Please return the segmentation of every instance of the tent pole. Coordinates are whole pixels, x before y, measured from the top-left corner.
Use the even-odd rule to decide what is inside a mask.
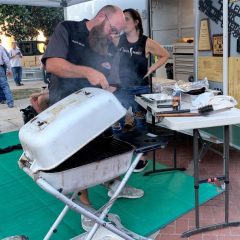
[[[228,36],[229,38],[228,29],[228,0],[223,0],[223,93],[224,95],[228,95]]]
[[[152,38],[152,0],[147,0],[148,8],[148,34],[149,38]]]
[[[67,7],[62,8],[64,9],[64,20],[68,20],[67,11]]]
[[[152,0],[147,0],[148,10],[148,35],[150,39],[151,37],[151,40],[153,36],[152,35]],[[149,77],[150,91],[152,94],[153,90],[152,77],[152,73]],[[149,61],[150,66],[153,61],[153,56],[150,55],[149,60]]]
[[[192,0],[194,1],[193,8],[194,15],[195,19],[194,34],[194,81],[197,81],[198,79],[198,50],[199,28],[199,0]]]

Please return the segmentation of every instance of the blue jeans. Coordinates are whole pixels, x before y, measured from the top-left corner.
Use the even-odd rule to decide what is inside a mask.
[[[126,88],[122,88],[118,91],[117,91],[115,95],[121,103],[126,109],[129,109],[129,107],[132,107],[133,114],[135,126],[138,130],[146,130],[146,110],[139,105],[135,100],[135,95],[144,94],[150,93],[150,89],[149,86],[134,86]],[[125,116],[124,118],[120,120],[121,128],[122,130],[125,124]]]
[[[0,87],[0,102],[5,101],[6,101],[6,98],[2,89]]]
[[[0,67],[0,89],[1,89],[3,94],[4,94],[7,104],[9,105],[13,104],[14,100],[13,99],[12,93],[9,86],[5,72],[3,67]],[[3,99],[2,99],[0,100],[5,100]]]
[[[15,82],[16,85],[19,85],[21,83],[22,77],[22,67],[18,66],[20,67],[12,67],[13,78]]]

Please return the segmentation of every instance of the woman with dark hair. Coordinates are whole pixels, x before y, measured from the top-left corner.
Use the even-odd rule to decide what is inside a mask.
[[[120,52],[120,57],[119,74],[121,89],[116,95],[126,109],[132,108],[132,114],[126,116],[125,121],[121,121],[117,128],[118,129],[125,128],[132,129],[136,128],[142,130],[146,129],[146,118],[145,120],[146,111],[134,101],[134,97],[138,94],[145,94],[150,92],[149,81],[148,76],[164,64],[165,64],[169,57],[168,53],[160,44],[144,35],[142,21],[140,14],[135,9],[125,9],[124,12],[126,23],[123,36],[122,34],[119,39],[116,39],[116,44]],[[143,158],[139,163],[134,172],[142,172],[147,165],[144,155]],[[157,57],[157,61],[148,68],[148,58],[150,54]]]

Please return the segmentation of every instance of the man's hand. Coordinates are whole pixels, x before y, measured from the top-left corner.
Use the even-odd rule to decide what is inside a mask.
[[[92,69],[91,70],[88,75],[88,80],[91,84],[92,85],[99,85],[104,89],[109,88],[109,84],[107,80],[104,75],[100,72],[96,70]]]
[[[7,71],[7,75],[6,73],[7,77],[11,77],[12,76],[12,72],[11,71]]]
[[[58,58],[48,58],[46,61],[46,68],[47,72],[54,74],[57,76],[65,78],[84,78],[88,79],[89,83],[94,86],[99,85],[104,89],[108,88],[109,84],[105,76],[100,72],[90,67],[85,66],[81,66],[73,64],[64,59]]]
[[[146,74],[143,78],[143,79],[148,77],[153,71],[152,72],[151,68],[149,68],[147,73]]]
[[[110,86],[107,88],[104,89],[112,93],[116,91],[117,88],[113,86]]]

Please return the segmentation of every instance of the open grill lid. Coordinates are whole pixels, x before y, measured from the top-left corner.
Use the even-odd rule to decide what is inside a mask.
[[[27,158],[33,161],[31,169],[34,173],[40,170],[49,170],[54,168],[63,162],[103,132],[126,114],[126,110],[120,103],[112,93],[98,88],[83,88],[58,102],[41,113],[21,128],[19,134],[19,138],[25,154]]]

